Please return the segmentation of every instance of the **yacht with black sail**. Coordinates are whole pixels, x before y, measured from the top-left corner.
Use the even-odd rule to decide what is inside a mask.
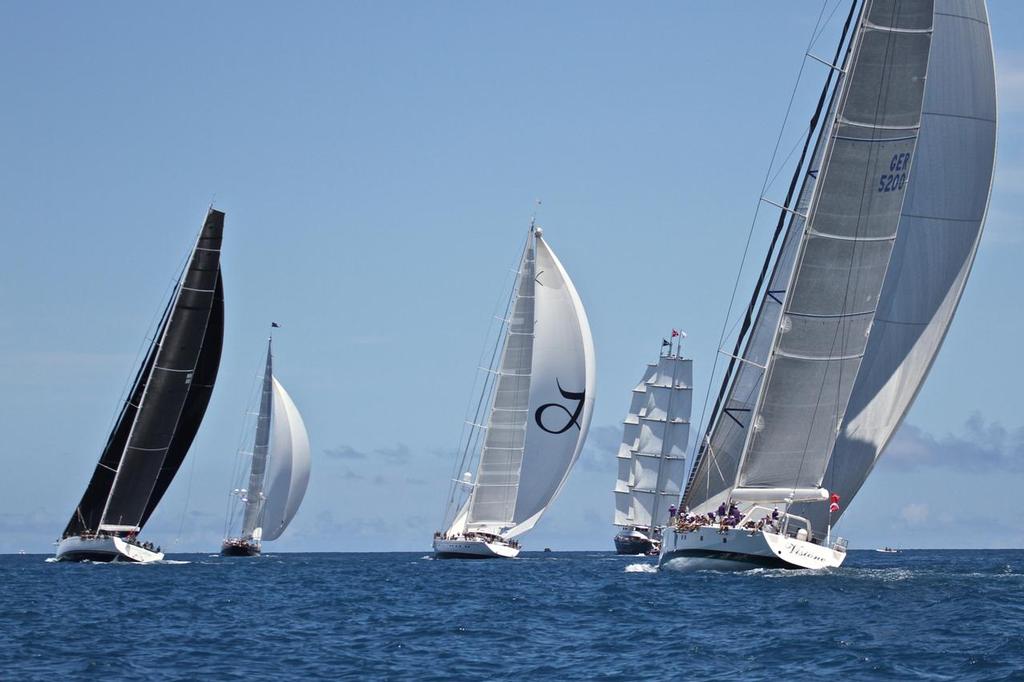
[[[673,329],[668,339],[663,339],[657,363],[648,364],[641,380],[633,389],[630,410],[624,422],[622,443],[617,454],[618,474],[614,491],[615,505],[614,524],[622,528],[614,538],[617,555],[658,554],[664,529],[669,523],[685,477],[686,454],[690,432],[690,418],[692,403],[692,359],[682,357],[681,345],[686,333]]]
[[[595,365],[593,343],[587,317],[573,283],[543,236],[542,229],[532,221],[518,267],[473,417],[468,422],[449,492],[444,530],[434,534],[433,546],[436,558],[514,558],[520,553],[518,538],[534,526],[561,490],[582,449],[590,423],[594,397]]]
[[[87,487],[58,542],[56,558],[63,561],[150,562],[163,559],[160,548],[137,537],[158,504],[184,460],[207,409],[219,367],[224,329],[223,288],[219,264],[225,213],[211,208],[164,312],[156,332]]]
[[[260,381],[260,400],[251,452],[240,452],[240,459],[248,465],[243,467],[247,484],[232,489],[227,526],[232,527],[238,516],[233,511],[241,509],[241,532],[235,536],[225,536],[220,553],[225,556],[258,556],[261,552],[263,542],[279,538],[296,514],[307,489],[311,463],[308,434],[297,407],[273,372],[272,335],[268,340],[263,376]],[[271,330],[281,326],[273,321]]]
[[[763,266],[731,352],[721,351],[730,360],[682,497],[683,509],[672,532],[665,533],[660,562],[661,567],[740,569],[753,567],[836,568],[846,559],[845,541],[831,536],[833,527],[861,487],[920,390],[952,320],[973,263],[987,209],[994,164],[996,109],[993,57],[987,11],[983,0],[867,0],[852,4],[840,44],[832,61],[823,58],[828,74]]]

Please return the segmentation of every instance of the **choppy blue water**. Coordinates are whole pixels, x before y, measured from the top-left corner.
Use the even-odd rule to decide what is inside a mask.
[[[287,554],[250,559],[226,559],[204,555],[182,555],[179,562],[154,565],[86,565],[47,563],[42,556],[0,556],[0,679],[106,678],[229,679],[321,677],[336,679],[619,679],[642,678],[707,679],[879,679],[974,680],[1024,679],[1024,551],[910,551],[897,555],[852,551],[843,569],[827,572],[760,570],[739,574],[654,572],[646,560],[603,553],[527,553],[515,561],[433,561],[424,554]]]

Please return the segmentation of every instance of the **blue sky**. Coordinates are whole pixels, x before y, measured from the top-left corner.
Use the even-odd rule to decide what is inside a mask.
[[[614,446],[633,385],[671,326],[686,329],[700,395],[706,387],[740,256],[794,83],[822,3],[796,3],[368,3],[64,4],[45,2],[0,4],[0,155],[0,224],[9,256],[0,272],[0,426],[0,551],[49,551],[86,484],[150,329],[211,200],[227,214],[223,263],[227,303],[225,350],[215,395],[189,458],[145,534],[176,551],[217,549],[242,421],[270,319],[282,323],[276,346],[278,375],[304,414],[313,446],[313,472],[307,500],[277,550],[425,550],[436,526],[480,350],[537,197],[547,237],[577,284],[592,323],[597,352],[597,400],[589,445],[567,488],[526,542],[527,548],[610,549]],[[953,329],[906,426],[842,522],[853,546],[1022,546],[1013,501],[1024,480],[1024,420],[1016,407],[1022,370],[1013,358],[1024,328],[1015,299],[1024,251],[1024,41],[1024,5],[996,0],[991,5],[1000,92],[998,170],[985,238]],[[825,68],[807,61],[781,147],[785,155],[798,138]],[[825,57],[833,48],[834,20],[811,50]],[[754,232],[756,254],[772,216],[762,211]],[[785,168],[767,195],[784,194]]]

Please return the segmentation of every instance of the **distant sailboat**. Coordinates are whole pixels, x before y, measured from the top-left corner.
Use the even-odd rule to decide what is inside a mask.
[[[583,447],[591,417],[594,395],[594,349],[588,321],[578,294],[562,266],[542,236],[541,228],[532,224],[519,266],[495,358],[501,358],[489,371],[479,405],[487,414],[485,424],[472,423],[457,471],[466,471],[452,482],[445,531],[435,534],[433,545],[437,558],[463,558],[516,557],[520,550],[516,539],[534,526],[562,488]],[[476,461],[475,477],[469,470]]]
[[[681,356],[678,346],[674,348],[672,341],[665,340],[657,363],[648,365],[642,380],[633,390],[630,411],[625,420],[623,437],[617,457],[618,473],[615,489],[615,524],[623,529],[613,538],[617,553],[631,555],[657,553],[660,548],[662,532],[670,520],[670,506],[679,498],[685,474],[685,456],[689,438],[692,401],[692,360]],[[680,334],[673,329],[673,339]]]
[[[664,539],[660,565],[717,568],[781,567],[818,568],[839,566],[845,558],[845,541],[832,538],[831,529],[863,483],[919,391],[950,324],[968,276],[984,223],[994,164],[996,105],[991,39],[984,0],[864,0],[842,67],[829,70],[838,79],[828,108],[828,81],[815,112],[804,155],[818,127],[817,142],[810,157],[802,156],[739,335],[683,497],[691,512]],[[792,192],[802,177],[802,187],[791,207]]]
[[[59,540],[56,559],[72,561],[117,561],[150,562],[164,558],[159,548],[136,539],[183,462],[206,411],[219,366],[224,328],[223,291],[220,270],[220,254],[225,213],[211,209],[185,268],[178,281],[153,340],[85,492]]]
[[[295,515],[307,490],[311,462],[308,435],[301,417],[294,403],[273,373],[272,338],[268,344],[252,453],[248,474],[247,488],[237,488],[231,492],[240,500],[242,511],[241,531],[238,536],[228,537],[223,541],[221,552],[224,556],[255,556],[261,553],[262,542],[279,538]]]

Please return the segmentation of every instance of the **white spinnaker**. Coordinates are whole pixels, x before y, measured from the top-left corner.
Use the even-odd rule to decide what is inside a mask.
[[[997,108],[991,37],[984,0],[936,0],[931,52],[918,147],[892,257],[865,357],[850,400],[848,413],[822,484],[842,497],[842,509],[830,519],[834,523],[866,479],[918,393],[939,350],[963,292],[983,230],[994,170]],[[827,513],[821,504],[801,506],[796,513],[810,516],[817,527],[827,522]]]
[[[309,479],[311,462],[308,435],[299,411],[281,384],[274,377],[273,390],[272,437],[265,490],[266,498],[263,515],[263,540],[274,540],[280,536],[294,517],[304,497]]]
[[[562,265],[542,237],[538,234],[535,241],[535,324],[526,438],[519,475],[519,483],[512,528],[504,534],[513,538],[531,529],[561,490],[583,447],[592,415],[595,385],[595,355],[589,323],[580,298]]]

